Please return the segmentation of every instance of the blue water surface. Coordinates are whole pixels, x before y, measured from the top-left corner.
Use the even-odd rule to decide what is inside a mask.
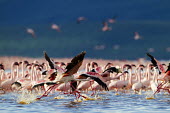
[[[0,95],[0,112],[3,113],[19,113],[17,112],[24,113],[38,113],[36,112],[46,113],[50,112],[51,113],[98,113],[126,113],[124,112],[133,113],[150,113],[154,112],[159,113],[169,113],[170,109],[170,95],[166,95],[162,93],[156,95],[155,99],[149,100],[146,99],[147,94],[146,96],[145,92],[140,95],[139,94],[129,93],[119,93],[119,95],[115,95],[116,93],[111,91],[99,94],[100,97],[102,97],[101,99],[84,101],[80,102],[74,102],[75,98],[73,95],[64,95],[65,99],[54,99],[54,97],[59,93],[53,94],[38,101],[33,102],[29,104],[20,104],[17,102],[17,98],[19,98],[19,94],[12,93]]]

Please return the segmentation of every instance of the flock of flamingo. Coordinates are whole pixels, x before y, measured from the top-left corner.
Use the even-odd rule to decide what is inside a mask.
[[[113,16],[112,18],[108,18],[108,19],[102,22],[103,28],[102,26],[101,31],[106,32],[107,31],[111,31],[112,29],[112,27],[108,25],[111,24],[112,24],[116,22],[116,17],[118,16]],[[27,27],[26,32],[32,36],[34,38],[36,38],[37,37],[34,29],[32,28],[28,28]],[[87,18],[83,16],[81,16],[77,18],[76,23],[78,24],[82,23],[82,22],[87,20]],[[60,26],[56,24],[52,24],[51,27],[51,29],[58,31],[56,32],[61,32],[61,30]],[[139,35],[139,33],[138,32],[134,32],[134,40],[138,40],[143,38]]]
[[[25,61],[19,62],[13,62],[11,65],[11,70],[7,73],[4,67],[5,67],[1,62],[0,67],[0,94],[4,94],[12,92],[19,92],[23,90],[38,92],[44,92],[40,97],[37,97],[38,100],[51,94],[51,93],[60,92],[64,94],[73,94],[76,99],[83,98],[87,98],[83,94],[89,91],[91,96],[95,95],[97,92],[108,91],[123,92],[130,91],[134,91],[134,93],[138,93],[143,90],[149,90],[153,91],[153,95],[154,95],[160,92],[166,92],[170,93],[170,62],[169,65],[160,63],[158,60],[148,53],[147,52],[147,56],[151,59],[151,62],[146,65],[142,64],[131,64],[115,65],[109,61],[106,65],[102,66],[96,62],[88,62],[83,70],[80,71],[86,52],[84,51],[74,57],[71,61],[67,63],[61,62],[57,62],[50,58],[46,52],[44,52],[44,62],[40,64],[38,61],[32,62]]]

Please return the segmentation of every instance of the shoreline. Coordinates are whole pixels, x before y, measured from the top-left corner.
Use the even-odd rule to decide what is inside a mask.
[[[102,59],[98,59],[84,58],[84,60],[82,66],[79,68],[81,69],[85,68],[85,64],[93,61],[98,63],[99,65],[103,66],[110,62],[114,64],[112,65],[116,65],[115,66],[117,65],[120,66],[124,64],[142,64],[147,65],[145,64],[150,63],[150,61],[143,59],[142,58],[137,60],[112,60]],[[21,62],[25,60],[26,60],[30,63],[35,62],[33,61],[38,61],[40,63],[46,62],[45,58],[41,57],[43,58],[39,57],[39,58],[28,57],[12,56],[2,56],[4,57],[0,57],[0,64],[3,64],[5,68],[6,69],[10,69],[11,67],[12,62]],[[53,59],[54,61],[68,63],[70,62],[72,58],[50,58]],[[161,60],[161,63],[164,63],[168,65],[169,61],[167,60],[168,61],[164,60]]]

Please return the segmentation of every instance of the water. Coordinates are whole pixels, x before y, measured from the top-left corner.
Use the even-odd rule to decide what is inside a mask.
[[[16,113],[20,112],[25,113],[31,112],[33,113],[37,112],[46,113],[48,112],[53,113],[81,113],[85,112],[94,113],[108,113],[112,112],[117,113],[125,112],[134,113],[142,113],[144,112],[149,113],[153,112],[162,113],[169,113],[170,109],[170,95],[161,94],[157,94],[156,98],[155,99],[147,100],[146,97],[148,94],[144,92],[140,95],[139,94],[127,93],[119,93],[119,95],[114,95],[117,93],[110,91],[108,92],[99,94],[99,99],[94,100],[90,100],[79,102],[75,102],[75,97],[72,95],[59,95],[58,93],[50,95],[49,97],[45,97],[40,100],[35,101],[36,94],[35,96],[28,94],[29,95],[24,94],[28,101],[30,98],[30,101],[30,103],[26,104],[19,104],[19,102],[23,97],[23,93],[21,94],[11,93],[3,95],[0,95],[0,109],[1,113]],[[59,99],[54,99],[53,98],[57,96],[63,97]]]

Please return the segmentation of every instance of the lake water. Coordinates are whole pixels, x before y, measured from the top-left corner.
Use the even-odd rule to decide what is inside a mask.
[[[72,95],[62,95],[58,93],[52,94],[47,97],[42,98],[41,100],[35,101],[36,95],[29,94],[23,93],[22,94],[12,93],[0,95],[0,113],[19,113],[17,112],[24,113],[34,113],[38,112],[45,113],[51,112],[49,113],[81,113],[85,112],[92,113],[122,113],[126,112],[133,113],[141,113],[145,112],[149,113],[153,112],[162,113],[169,113],[170,111],[170,95],[162,93],[156,95],[155,99],[148,100],[145,98],[151,94],[151,92],[142,92],[142,94],[127,93],[119,93],[119,96],[118,94],[112,91],[108,91],[110,92],[102,92],[98,94],[98,99],[92,100],[88,100],[80,102],[75,102],[75,97]],[[28,104],[19,104],[19,103],[23,98],[28,99],[26,100],[32,102]],[[60,99],[54,99],[54,97],[60,97]]]

